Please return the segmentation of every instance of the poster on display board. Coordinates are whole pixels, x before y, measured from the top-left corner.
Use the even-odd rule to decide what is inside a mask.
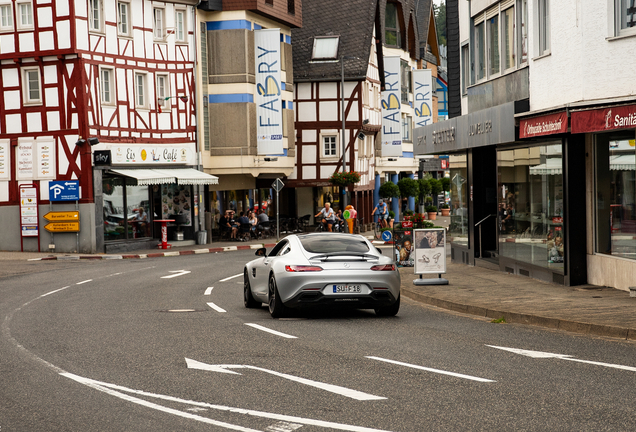
[[[257,122],[257,155],[270,155],[283,154],[282,103],[281,92],[282,88],[281,77],[280,28],[254,30],[255,78],[257,91],[255,95]]]
[[[178,185],[163,185],[161,198],[162,204],[162,219],[170,219],[174,215],[183,215],[185,218],[185,223],[179,224],[182,226],[191,226],[192,224],[191,212],[192,206],[192,197],[190,191],[190,186]]]
[[[437,274],[446,273],[446,232],[444,228],[438,229],[435,228],[431,229],[418,229],[414,231],[414,245],[415,249],[414,274]]]
[[[412,221],[411,223],[411,227],[405,226],[402,224],[398,227],[394,227],[393,234],[395,260],[398,266],[403,267],[413,267],[415,257],[413,245],[413,238]]]
[[[385,89],[382,93],[381,98],[382,131],[381,146],[382,156],[402,156],[402,129],[401,106],[401,60],[399,56],[384,57],[385,77]]]

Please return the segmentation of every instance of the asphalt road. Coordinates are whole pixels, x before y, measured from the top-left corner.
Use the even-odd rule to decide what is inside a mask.
[[[373,431],[557,430],[571,431],[636,430],[636,345],[629,342],[595,338],[517,325],[497,324],[428,307],[404,299],[397,318],[379,318],[371,311],[328,311],[305,313],[282,320],[271,319],[266,309],[244,309],[242,298],[242,266],[254,256],[252,250],[215,254],[139,260],[110,260],[42,263],[29,273],[0,279],[0,431],[227,431],[309,432],[330,430]],[[530,356],[493,347],[522,349],[564,355],[560,357],[534,353]]]

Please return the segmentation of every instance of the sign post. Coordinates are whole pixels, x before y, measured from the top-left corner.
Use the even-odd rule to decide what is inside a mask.
[[[20,207],[21,229],[21,250],[24,251],[23,246],[23,241],[24,237],[37,237],[38,245],[38,252],[40,252],[39,220],[38,197],[38,190],[36,184],[25,184],[19,186],[20,196]]]
[[[420,278],[414,280],[414,285],[448,285],[448,280],[441,277],[442,273],[446,273],[446,231],[442,228],[434,228],[432,229],[418,229],[414,231],[414,244],[415,248],[414,273],[420,275]],[[438,274],[438,279],[423,279],[422,274]]]
[[[284,184],[280,178],[277,178],[272,185],[276,192],[276,203],[277,235],[277,243],[280,239],[280,233],[279,212],[279,195],[280,189],[281,191],[284,186]]]

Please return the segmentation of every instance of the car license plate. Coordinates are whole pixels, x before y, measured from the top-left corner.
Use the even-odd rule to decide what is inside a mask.
[[[333,293],[360,293],[361,291],[361,285],[333,285]]]

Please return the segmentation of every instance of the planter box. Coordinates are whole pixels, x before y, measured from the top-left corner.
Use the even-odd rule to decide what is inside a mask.
[[[427,212],[428,219],[431,220],[436,220],[437,213],[435,212]]]

